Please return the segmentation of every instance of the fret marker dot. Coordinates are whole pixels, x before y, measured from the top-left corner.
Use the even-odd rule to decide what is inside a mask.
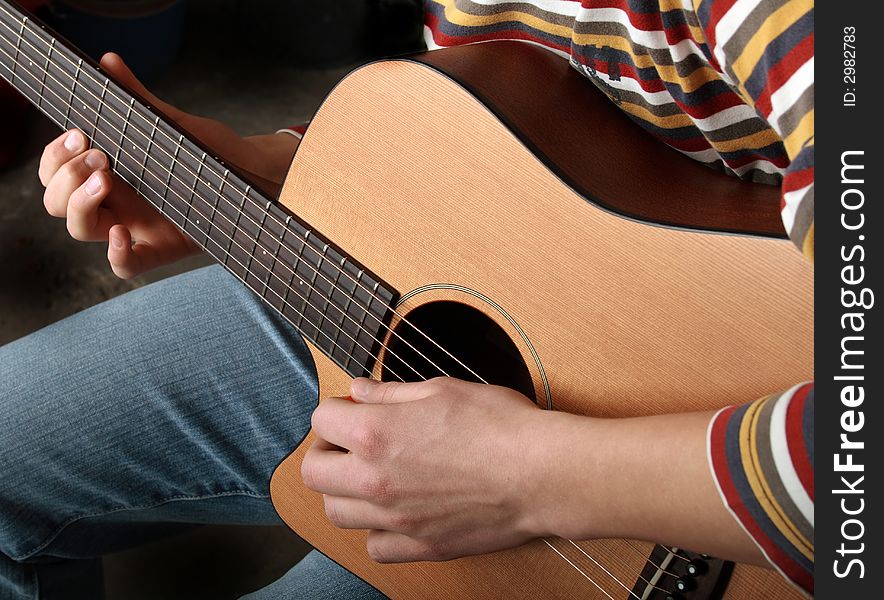
[[[87,105],[84,104],[83,107],[84,111],[85,110],[88,108]]]
[[[200,224],[200,220],[198,218],[196,221],[197,226],[198,225]]]
[[[263,255],[266,255],[267,254],[266,249],[264,252],[263,250]]]

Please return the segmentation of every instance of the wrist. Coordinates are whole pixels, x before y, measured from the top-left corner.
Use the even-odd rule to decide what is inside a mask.
[[[282,183],[290,166],[295,152],[300,142],[300,138],[286,133],[272,133],[246,137],[245,139],[251,146],[263,165],[262,170],[267,174],[263,176],[275,183]]]
[[[603,465],[604,460],[594,445],[587,442],[595,437],[594,433],[604,426],[604,420],[554,411],[538,411],[537,417],[532,424],[533,430],[528,438],[529,446],[525,451],[526,461],[523,478],[526,488],[526,528],[536,537],[560,537],[572,539],[588,539],[597,536],[592,525],[607,518],[600,513],[605,507],[605,493],[591,483],[601,475],[597,472]]]

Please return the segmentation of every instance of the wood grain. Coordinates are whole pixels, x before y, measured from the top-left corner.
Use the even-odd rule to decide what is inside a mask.
[[[562,182],[484,106],[453,81],[415,62],[393,61],[366,66],[345,79],[324,103],[300,146],[280,198],[282,202],[403,293],[431,283],[450,283],[481,291],[511,314],[538,352],[557,410],[610,417],[705,409],[746,402],[812,377],[812,269],[788,241],[693,232],[641,224],[596,208]],[[540,541],[505,552],[441,563],[378,565],[366,557],[363,532],[335,530],[324,517],[321,497],[302,487],[299,469],[309,439],[278,468],[270,485],[275,505],[282,518],[308,541],[394,598],[607,598]],[[727,598],[799,598],[774,572],[739,566]],[[631,587],[640,565],[612,539],[580,543]],[[347,392],[349,380],[326,358],[314,350],[322,398]],[[589,565],[592,577],[616,598],[627,596],[610,577]],[[510,329],[498,312],[486,309],[488,316]],[[605,169],[618,169],[615,158]]]

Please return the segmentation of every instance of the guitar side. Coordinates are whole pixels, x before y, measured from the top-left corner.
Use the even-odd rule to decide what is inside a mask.
[[[398,311],[404,314],[437,301],[468,304],[496,323],[514,342],[529,371],[538,402],[550,397],[556,410],[610,417],[709,409],[755,399],[812,377],[813,269],[785,239],[695,232],[637,222],[590,203],[550,170],[500,119],[456,82],[423,64],[394,60],[364,67],[345,79],[327,99],[300,146],[279,200],[406,296]],[[275,507],[287,524],[315,546],[392,597],[532,598],[607,597],[539,541],[516,549],[442,563],[376,564],[365,554],[365,533],[334,529],[325,518],[321,496],[303,487],[299,466],[311,436],[279,466],[270,485]],[[724,598],[796,598],[800,595],[772,571],[738,565]],[[645,560],[616,539],[580,543],[587,552],[602,558],[613,575],[632,586]],[[322,397],[346,394],[350,379],[322,353],[314,350]],[[674,203],[678,186],[642,179],[641,173],[631,172],[632,187]],[[618,598],[629,594],[591,564],[586,570]],[[617,164],[595,166],[608,171]]]

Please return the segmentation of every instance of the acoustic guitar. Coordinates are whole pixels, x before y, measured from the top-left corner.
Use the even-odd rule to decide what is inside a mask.
[[[501,42],[449,49],[364,65],[340,82],[322,105],[300,145],[278,198],[191,138],[149,104],[114,82],[101,69],[9,1],[0,0],[0,74],[61,128],[79,127],[111,158],[112,170],[302,333],[311,346],[322,396],[343,394],[354,376],[411,381],[442,375],[514,387],[545,409],[612,417],[709,409],[753,399],[812,377],[812,268],[784,236],[776,188],[746,183],[704,167],[659,143],[622,114],[612,101],[559,57],[525,43]],[[292,440],[293,453],[278,466],[271,482],[272,500],[283,521],[313,545],[393,598],[773,599],[801,597],[775,572],[635,540],[538,540],[515,549],[446,562],[379,565],[366,556],[364,532],[334,529],[325,517],[321,496],[303,487],[300,462],[312,439]]]

